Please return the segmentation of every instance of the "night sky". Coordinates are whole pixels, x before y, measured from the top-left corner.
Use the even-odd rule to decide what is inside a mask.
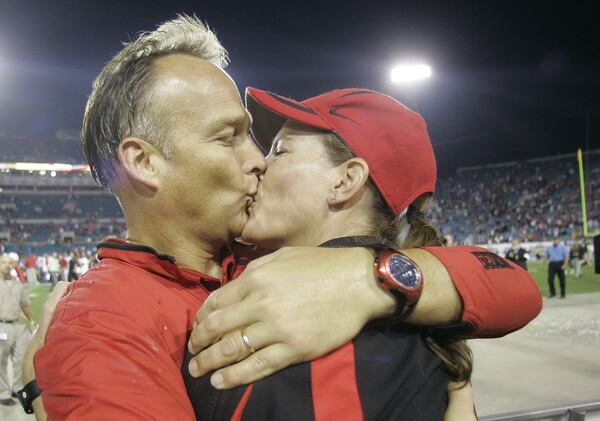
[[[241,88],[251,85],[301,99],[335,88],[360,87],[384,91],[416,109],[427,119],[442,173],[463,166],[574,152],[579,147],[600,149],[600,6],[593,8],[593,1],[477,1],[469,2],[383,1],[263,2],[197,1],[52,1],[2,0],[0,4],[0,132],[45,138],[64,128],[78,129],[92,80],[106,61],[120,49],[120,43],[182,12],[198,15],[212,27],[230,53],[231,64],[228,70]],[[408,89],[389,84],[390,66],[408,57],[429,63],[433,69],[433,77]],[[590,139],[586,146],[586,109],[590,116]]]

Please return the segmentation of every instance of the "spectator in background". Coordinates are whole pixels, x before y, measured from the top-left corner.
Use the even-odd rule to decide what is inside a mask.
[[[47,265],[51,283],[51,291],[55,287],[59,277],[60,273],[60,267],[59,260],[57,252],[53,252],[48,258]]]
[[[13,268],[11,272],[14,278],[19,279],[20,282],[24,284],[26,281],[26,276],[24,271],[20,264],[20,258],[18,254],[14,252],[11,252],[7,254],[10,257],[13,264]]]
[[[527,261],[529,256],[526,250],[520,246],[519,240],[512,240],[512,246],[505,255],[506,259],[511,261],[518,265],[527,271]]]
[[[574,275],[577,279],[582,277],[582,268],[585,262],[585,258],[587,250],[586,243],[581,239],[576,246],[574,260]]]
[[[73,251],[70,255],[69,264],[68,275],[68,279],[67,277],[68,282],[72,282],[75,280],[79,279],[79,277],[81,270],[79,266],[79,257],[77,253]]]
[[[26,273],[27,283],[30,285],[38,285],[38,273],[36,265],[36,260],[37,260],[35,255],[30,254],[25,261]]]
[[[573,275],[575,272],[575,264],[577,249],[577,243],[575,242],[570,243],[572,244],[567,243],[567,248],[569,252],[569,262],[565,272],[567,276],[568,275]]]
[[[23,284],[15,281],[11,274],[14,265],[13,260],[7,254],[0,255],[0,405],[7,406],[15,405],[15,401],[10,398],[16,397],[15,392],[23,387],[20,368],[30,337],[28,327],[21,318],[21,311],[31,325],[35,325],[28,296]],[[13,372],[13,380],[9,383],[8,374],[8,364],[10,358],[12,366],[16,368]]]
[[[594,267],[594,247],[592,243],[588,243],[590,244],[586,244],[586,247],[587,251],[585,255],[585,259],[587,264],[591,267]],[[597,249],[596,252],[600,252]]]
[[[546,250],[546,257],[549,261],[548,272],[549,294],[548,298],[552,298],[556,296],[555,286],[554,283],[555,275],[558,275],[561,293],[560,298],[565,298],[566,292],[566,281],[565,270],[568,265],[569,259],[569,252],[565,246],[561,243],[559,238],[555,238],[552,245]]]
[[[41,255],[37,257],[36,262],[37,274],[38,272],[38,278],[39,282],[44,283],[48,281],[48,270],[46,262],[47,255]]]
[[[60,257],[59,261],[61,281],[68,281],[69,279],[69,260],[68,255],[65,254],[61,254]]]
[[[89,270],[90,266],[90,259],[87,252],[83,247],[82,249],[81,247],[78,261],[78,265],[80,269],[79,276],[83,275],[85,273]]]
[[[447,234],[443,236],[442,242],[444,246],[451,247],[454,245],[454,239],[452,235],[451,234]]]

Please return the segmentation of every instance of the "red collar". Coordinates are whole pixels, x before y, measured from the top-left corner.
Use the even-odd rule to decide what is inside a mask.
[[[196,284],[201,283],[204,287],[210,291],[214,290],[221,286],[221,280],[192,269],[177,266],[175,258],[169,255],[160,253],[148,246],[132,244],[118,238],[108,238],[107,240],[97,245],[98,251],[98,259],[111,258],[142,268],[150,272],[160,276],[180,283],[184,282]]]

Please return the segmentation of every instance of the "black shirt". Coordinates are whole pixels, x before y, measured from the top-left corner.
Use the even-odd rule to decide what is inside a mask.
[[[420,420],[434,421],[443,419],[448,402],[447,390],[449,379],[444,363],[429,349],[424,335],[412,329],[378,323],[372,323],[364,328],[355,339],[339,349],[319,359],[289,367],[249,386],[244,386],[221,392],[210,385],[210,374],[198,379],[192,378],[187,368],[191,355],[187,353],[182,369],[187,390],[198,420],[203,421],[231,420],[252,421],[289,421]]]

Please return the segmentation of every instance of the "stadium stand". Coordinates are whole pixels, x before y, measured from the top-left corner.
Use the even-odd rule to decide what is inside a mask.
[[[0,173],[0,248],[6,251],[15,251],[22,255],[34,254],[38,255],[53,252],[65,253],[82,247],[88,250],[94,249],[97,242],[109,235],[123,235],[124,222],[121,210],[115,198],[98,187],[88,173],[57,173],[5,170]]]
[[[0,132],[0,143],[2,146],[2,151],[0,161],[7,162],[58,162],[72,164],[79,164],[85,161],[80,145],[79,136],[78,131],[61,130],[53,136],[45,138],[36,138],[28,136],[9,134]]]
[[[567,240],[577,233],[581,234],[582,218],[577,161],[574,154],[536,159],[523,162],[515,162],[458,169],[455,175],[439,179],[434,202],[428,212],[432,222],[439,227],[443,234],[452,234],[457,243],[478,244],[510,242],[514,239],[525,241],[542,241],[560,237]],[[590,165],[586,168],[588,184],[587,195],[589,232],[600,232],[600,150],[588,154]]]

